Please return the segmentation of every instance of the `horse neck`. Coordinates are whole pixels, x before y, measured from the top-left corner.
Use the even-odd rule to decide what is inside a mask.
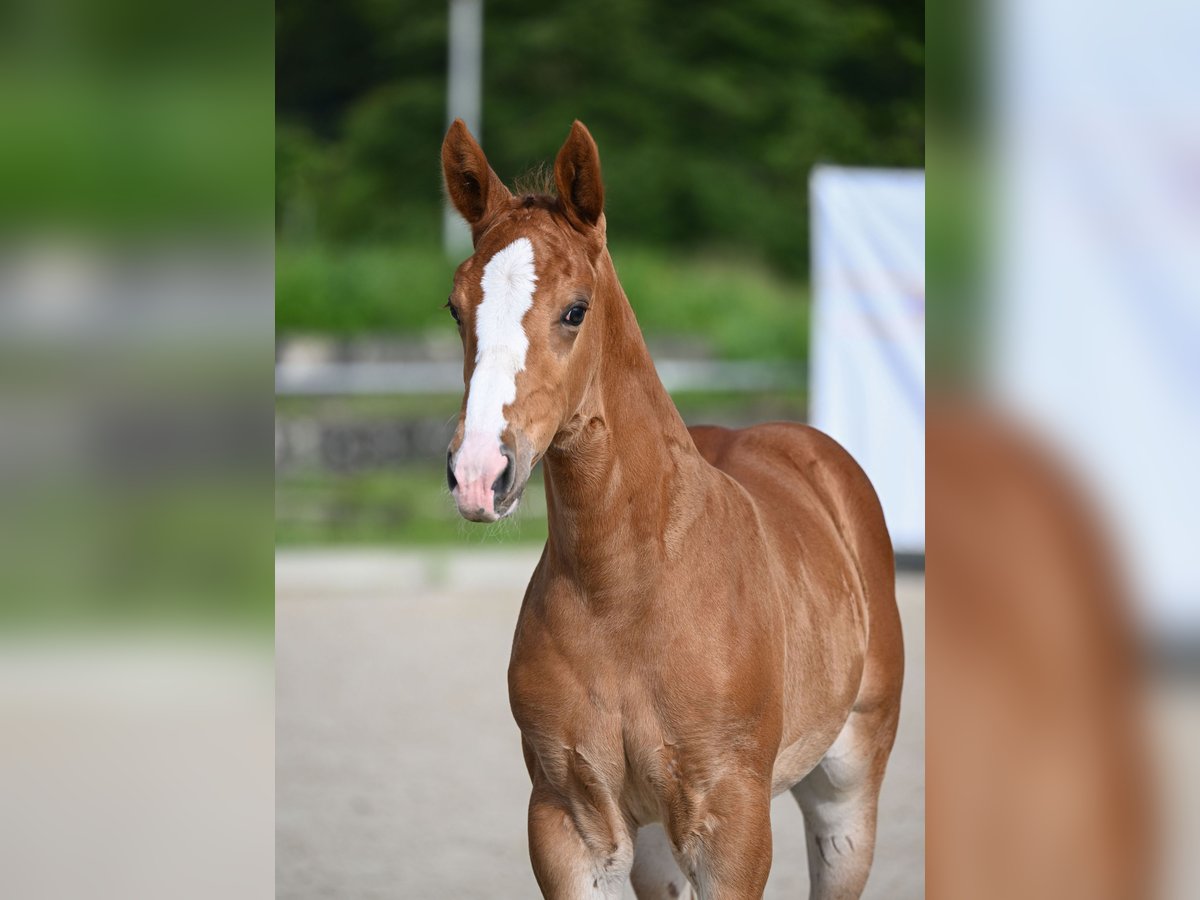
[[[600,363],[591,389],[570,436],[546,452],[545,465],[550,557],[594,597],[609,591],[621,597],[653,581],[670,549],[666,537],[672,526],[693,518],[691,507],[701,502],[700,484],[710,474],[671,398],[659,378],[630,305],[620,285],[606,250],[597,284],[606,313]]]

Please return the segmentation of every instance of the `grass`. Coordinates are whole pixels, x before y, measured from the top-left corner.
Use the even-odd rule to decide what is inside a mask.
[[[262,541],[271,534],[270,493],[257,477],[204,476],[171,470],[169,478],[159,473],[143,480],[107,475],[101,480],[64,474],[48,484],[34,478],[6,494],[6,516],[0,523],[0,619],[5,628],[81,628],[141,624],[261,628],[271,625],[273,569],[261,553]]]
[[[534,473],[515,516],[494,525],[478,525],[461,519],[446,488],[441,465],[415,463],[401,467],[343,475],[312,473],[281,478],[276,487],[276,543],[283,545],[342,544],[457,544],[465,546],[544,543],[547,531],[545,504],[540,472]]]
[[[804,361],[807,357],[809,292],[805,284],[781,277],[755,261],[720,255],[671,255],[658,250],[638,247],[615,247],[613,254],[619,275],[648,338],[680,337],[705,344],[718,358]],[[301,246],[280,242],[276,255],[276,322],[278,334],[316,332],[350,336],[386,333],[411,335],[450,328],[450,319],[442,307],[452,282],[454,264],[434,245]]]

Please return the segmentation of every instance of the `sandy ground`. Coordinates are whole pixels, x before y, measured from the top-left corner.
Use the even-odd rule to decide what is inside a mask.
[[[279,898],[526,898],[539,896],[527,858],[525,821],[528,781],[508,705],[505,675],[515,617],[537,553],[481,550],[448,553],[284,552],[277,559],[277,872],[276,893]],[[903,575],[898,589],[909,656],[900,729],[882,795],[876,860],[865,897],[910,900],[924,895],[924,578]],[[802,818],[789,794],[773,804],[774,863],[766,898],[806,897],[807,881]]]

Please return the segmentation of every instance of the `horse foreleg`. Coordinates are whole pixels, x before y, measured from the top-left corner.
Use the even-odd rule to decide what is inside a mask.
[[[632,839],[627,833],[595,835],[586,840],[567,803],[546,787],[535,787],[531,796],[529,811],[529,834],[530,856],[536,879],[544,897],[550,900],[619,900],[633,861]]]
[[[769,782],[740,777],[724,779],[708,790],[703,802],[688,810],[687,818],[671,820],[668,827],[680,852],[679,857],[700,900],[761,900],[771,867],[772,847]]]

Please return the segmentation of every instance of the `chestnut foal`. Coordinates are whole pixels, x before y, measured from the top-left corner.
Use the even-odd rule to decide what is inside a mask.
[[[448,196],[472,228],[475,253],[458,268],[449,304],[463,338],[466,392],[448,459],[448,481],[462,516],[492,522],[515,511],[533,465],[544,459],[550,537],[524,597],[511,655],[508,687],[533,788],[528,813],[530,855],[539,887],[549,898],[618,898],[628,876],[639,898],[759,898],[764,891],[772,859],[770,798],[790,788],[805,815],[812,898],[859,897],[872,862],[878,794],[897,725],[903,661],[891,545],[877,497],[861,469],[833,439],[800,424],[774,423],[741,430],[685,426],[658,377],[607,251],[599,154],[587,129],[576,121],[554,164],[555,196],[510,194],[460,120],[445,136],[442,159]]]

